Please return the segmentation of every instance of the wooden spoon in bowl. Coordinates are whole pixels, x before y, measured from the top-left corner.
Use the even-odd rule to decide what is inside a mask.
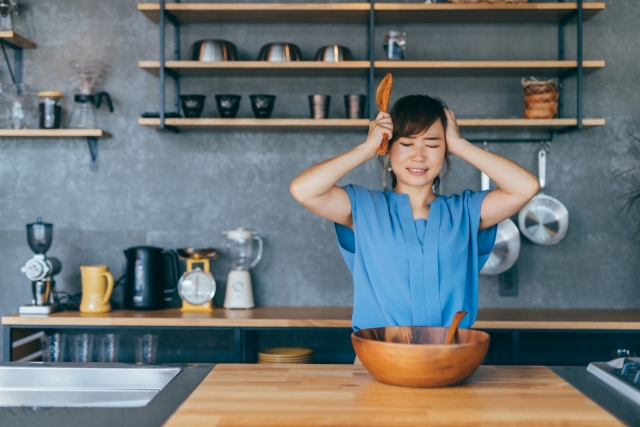
[[[467,312],[463,310],[457,312],[454,316],[453,320],[447,334],[444,344],[449,345],[451,344],[457,332],[458,326],[460,322],[467,314]]]

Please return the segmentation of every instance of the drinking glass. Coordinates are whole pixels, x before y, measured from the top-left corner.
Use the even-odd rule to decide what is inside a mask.
[[[51,334],[45,334],[41,337],[42,355],[43,362],[64,362],[66,351],[66,335],[58,333],[53,333]]]
[[[119,353],[119,349],[120,335],[118,334],[111,333],[107,334],[101,335],[98,338],[98,343],[97,362],[106,362],[110,363],[114,362],[118,362]]]
[[[94,335],[86,333],[83,333],[72,336],[72,362],[92,362],[94,339]]]
[[[158,335],[152,334],[145,334],[136,338],[135,354],[136,364],[151,364],[156,363],[156,359],[158,339]]]

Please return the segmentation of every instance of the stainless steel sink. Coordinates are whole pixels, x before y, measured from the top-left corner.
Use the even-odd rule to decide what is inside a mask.
[[[18,366],[3,363],[0,367],[0,407],[28,406],[33,407],[138,407],[145,406],[175,377],[182,371],[179,367],[159,367],[118,364],[81,364],[70,366],[62,366],[67,364]]]

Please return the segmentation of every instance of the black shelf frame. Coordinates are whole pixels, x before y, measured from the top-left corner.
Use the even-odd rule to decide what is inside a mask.
[[[565,97],[564,82],[571,77],[576,76],[576,109],[577,125],[568,128],[557,130],[551,130],[540,138],[531,137],[499,138],[470,138],[469,141],[476,143],[509,143],[520,142],[525,143],[552,142],[554,134],[562,134],[583,129],[583,82],[584,78],[583,61],[583,0],[575,0],[576,10],[566,15],[558,24],[558,60],[565,60],[565,28],[571,21],[576,21],[577,40],[576,44],[577,56],[577,68],[566,71],[559,76],[559,83],[558,118],[564,118]],[[166,26],[165,21],[169,22],[174,28],[174,60],[179,61],[181,56],[180,47],[180,22],[171,14],[166,12],[165,5],[167,0],[159,0],[160,9],[159,14],[160,55],[159,74],[159,108],[160,128],[174,132],[179,134],[179,129],[165,124],[166,110],[165,104],[166,98],[166,84],[167,76],[173,80],[174,88],[174,111],[180,115],[180,78],[179,73],[165,67],[165,46]],[[377,109],[375,99],[375,30],[376,26],[375,17],[375,0],[369,0],[370,6],[367,25],[367,53],[369,64],[367,80],[368,111],[366,115],[372,120],[375,118]],[[173,0],[178,4],[182,0]],[[563,2],[566,0],[557,0]]]

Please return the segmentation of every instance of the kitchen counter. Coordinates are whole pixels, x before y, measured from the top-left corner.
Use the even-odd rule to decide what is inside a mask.
[[[352,307],[259,307],[251,310],[238,310],[216,309],[210,313],[186,313],[176,309],[170,309],[154,311],[138,311],[120,310],[102,314],[86,314],[78,312],[60,312],[45,316],[22,316],[15,314],[2,317],[2,324],[10,326],[49,326],[156,327],[262,327],[351,328]],[[640,310],[592,309],[528,309],[480,308],[473,329],[509,330],[513,329],[570,330],[640,330]]]
[[[531,426],[552,425],[575,426],[618,426],[624,424],[577,390],[547,367],[517,366],[481,366],[477,372],[461,386],[433,389],[418,389],[389,386],[374,380],[361,365],[220,365],[215,367],[198,387],[168,420],[164,427],[235,426],[426,426],[504,425]],[[588,375],[583,367],[579,369],[583,375]]]

